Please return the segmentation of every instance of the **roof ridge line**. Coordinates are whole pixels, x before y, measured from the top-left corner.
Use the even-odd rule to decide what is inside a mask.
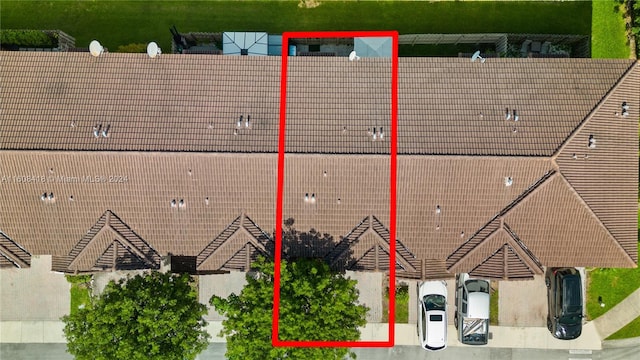
[[[564,149],[571,141],[590,121],[593,117],[602,107],[605,102],[611,97],[614,90],[619,87],[622,82],[626,80],[626,79],[634,69],[636,65],[637,61],[633,61],[635,62],[631,62],[629,66],[618,79],[601,98],[595,106],[591,110],[579,125],[573,129],[573,130],[565,139],[556,149],[551,157],[554,163],[556,159],[559,155]]]
[[[0,231],[0,236],[4,237],[26,253],[31,256],[32,254],[23,247],[22,245],[15,241],[5,233],[1,230]]]
[[[87,242],[73,258],[69,262],[66,269],[70,269],[86,251],[88,247],[94,240],[97,237],[107,230],[104,229],[108,228],[118,234],[114,229],[109,226],[109,222],[106,214],[108,210],[99,217],[95,224],[92,227],[105,215],[105,222],[100,228]],[[74,250],[77,245],[82,242],[82,237],[71,250],[67,256],[71,256],[71,254]]]
[[[1,243],[0,246],[0,255],[8,260],[13,263],[15,267],[20,268],[26,268],[30,267],[29,264],[24,261],[18,256],[4,247]]]
[[[539,260],[528,248],[509,226],[505,223],[503,223],[503,229],[509,236],[508,243],[513,242],[512,246],[517,255],[526,263],[527,263],[531,260],[535,266],[539,269],[541,274],[543,268],[542,264]],[[518,252],[523,251],[526,256],[522,257]],[[532,264],[526,264],[533,270]],[[520,248],[520,250],[517,249]]]
[[[117,238],[113,240],[107,248],[108,249],[113,243],[118,242],[122,245],[127,248],[127,250],[136,256],[145,263],[149,266],[155,267],[156,265],[153,260],[148,258],[148,256],[141,251],[138,247],[127,239],[118,231],[109,225],[112,231],[116,234]]]
[[[263,252],[267,253],[267,251],[265,247],[261,244],[259,242],[254,236],[255,235],[251,234],[241,223],[241,225],[238,230],[243,232],[247,235],[248,235],[249,240],[248,242],[253,244],[256,248],[263,251]],[[236,231],[226,240],[228,241],[232,239],[232,238],[238,234],[238,231]]]
[[[502,217],[506,216],[509,212],[521,204],[522,201],[531,195],[537,193],[544,184],[549,182],[549,180],[555,177],[559,172],[554,169],[551,169],[540,178],[532,185],[528,188],[509,204],[496,215],[495,218]]]
[[[457,266],[461,263],[467,258],[479,251],[482,246],[493,238],[497,236],[503,229],[499,227],[499,228],[492,232],[475,246],[464,254],[463,256],[450,267],[446,271],[451,271]],[[474,269],[483,263],[489,258],[495,254],[500,248],[475,266]]]
[[[560,178],[561,180],[569,190],[571,192],[577,197],[579,202],[583,205],[597,222],[606,232],[609,237],[614,240],[616,247],[624,253],[632,265],[637,265],[630,255],[620,244],[616,237],[612,234],[608,228],[597,215],[589,205],[575,189],[565,177],[560,172]]]

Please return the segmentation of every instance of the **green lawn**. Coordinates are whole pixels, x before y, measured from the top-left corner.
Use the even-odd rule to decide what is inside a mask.
[[[82,305],[86,306],[90,306],[91,302],[89,290],[90,283],[91,279],[91,275],[87,275],[73,276],[67,275],[66,277],[67,281],[71,284],[70,295],[71,299],[70,306],[70,313],[74,313]]]
[[[395,323],[408,323],[409,315],[409,289],[407,285],[396,286],[395,311]],[[388,288],[385,288],[385,291],[383,299],[382,320],[383,324],[384,323],[388,322]]]
[[[605,269],[595,269],[589,272],[588,276],[589,282],[587,294],[587,316],[591,321],[601,315],[613,307],[634,291],[640,287],[640,267],[635,268],[627,268],[621,269],[617,268]],[[597,300],[600,295],[606,307],[601,307]]]
[[[377,1],[321,2],[320,6],[312,9],[300,8],[297,1],[164,1],[160,2],[142,1],[17,1],[3,0],[0,20],[1,28],[60,29],[75,37],[79,47],[85,46],[93,39],[98,39],[105,47],[115,50],[120,45],[156,41],[168,52],[171,36],[169,29],[174,23],[180,32],[197,31],[209,32],[230,31],[265,31],[271,33],[280,33],[284,31],[335,30],[396,30],[402,33],[463,33],[496,32],[590,34],[591,28],[591,3],[582,1],[560,2],[533,1],[529,2],[479,2]]]
[[[490,301],[490,325],[499,325],[499,292],[497,286],[496,286],[494,290],[493,286],[491,290]]]
[[[607,338],[606,340],[614,340],[630,338],[636,337],[640,336],[640,317],[638,317],[618,331]]]
[[[624,20],[620,11],[618,11],[619,5],[615,0],[594,0],[592,14],[592,58],[621,58],[625,59],[629,58],[630,51],[626,36]]]

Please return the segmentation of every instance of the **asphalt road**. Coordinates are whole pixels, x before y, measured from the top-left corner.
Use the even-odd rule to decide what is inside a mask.
[[[589,353],[571,353],[566,350],[511,349],[506,348],[470,347],[451,347],[441,352],[432,353],[415,346],[397,346],[393,348],[376,349],[372,348],[354,349],[359,359],[376,360],[414,359],[445,360],[451,360],[465,358],[470,358],[476,360],[536,360],[540,359],[553,360],[623,360],[635,358],[640,350],[640,344],[632,347],[620,348],[609,348]],[[0,359],[23,360],[71,360],[74,358],[66,353],[66,344],[13,344],[1,343],[0,348]],[[212,343],[209,348],[198,356],[198,360],[223,360],[226,347],[224,343]]]

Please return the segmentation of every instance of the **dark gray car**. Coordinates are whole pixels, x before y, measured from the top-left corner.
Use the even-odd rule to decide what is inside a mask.
[[[580,336],[582,328],[583,309],[582,292],[582,285],[580,273],[574,268],[548,268],[545,277],[545,283],[547,288],[548,304],[547,326],[552,335],[558,339],[567,340],[574,339]]]

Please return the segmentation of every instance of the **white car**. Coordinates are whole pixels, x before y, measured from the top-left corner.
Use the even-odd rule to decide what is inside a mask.
[[[436,351],[445,349],[447,345],[447,313],[446,309],[447,299],[447,290],[445,281],[429,281],[418,284],[418,333],[421,345],[425,350]]]

